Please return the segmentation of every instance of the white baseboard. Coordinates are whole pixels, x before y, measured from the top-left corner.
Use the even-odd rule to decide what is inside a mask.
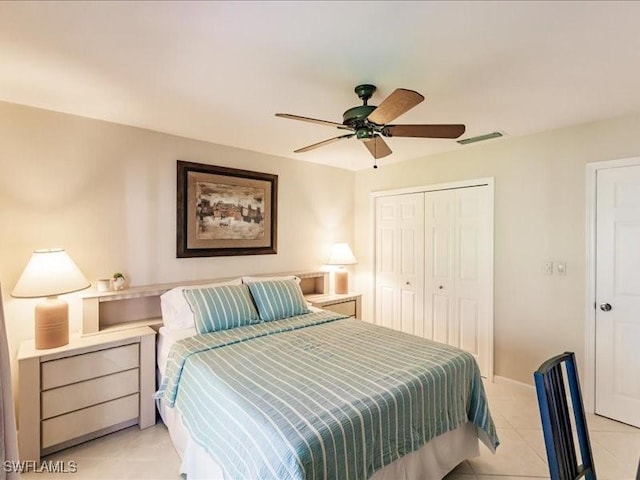
[[[522,382],[518,381],[505,377],[500,376],[498,375],[494,375],[494,382],[497,383],[508,384],[521,387],[521,388],[525,388],[529,390],[535,390],[535,389],[534,385],[527,384]]]

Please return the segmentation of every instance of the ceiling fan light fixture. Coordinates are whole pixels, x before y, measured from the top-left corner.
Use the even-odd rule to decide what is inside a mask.
[[[475,143],[505,136],[504,132],[499,131],[495,131],[490,133],[473,137],[465,138],[466,139],[457,140],[456,142],[462,145],[466,145],[471,143]]]

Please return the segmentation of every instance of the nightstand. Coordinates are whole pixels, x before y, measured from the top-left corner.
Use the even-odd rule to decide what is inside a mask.
[[[305,299],[314,306],[320,308],[359,319],[361,315],[361,294],[357,293],[350,293],[346,294],[318,294],[306,295]]]
[[[31,460],[40,461],[40,457],[135,424],[144,429],[155,424],[155,403],[153,397],[155,389],[155,331],[148,327],[138,327],[85,336],[71,335],[69,345],[46,350],[36,350],[33,340],[22,342],[18,354],[19,382],[19,447],[21,460]]]

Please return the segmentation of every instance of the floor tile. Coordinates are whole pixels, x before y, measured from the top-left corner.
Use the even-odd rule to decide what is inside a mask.
[[[614,432],[591,432],[590,436],[596,471],[599,479],[608,480],[618,480],[635,479],[635,477],[640,459],[640,433]]]
[[[617,432],[640,433],[640,429],[634,427],[602,416],[589,413],[586,414],[586,419],[589,430],[592,432],[600,431],[601,432]]]
[[[490,453],[487,449],[481,449],[481,453],[480,457],[468,460],[473,470],[476,475],[486,474],[493,475],[510,475],[515,476],[520,475],[545,477],[548,473],[548,469],[545,463],[518,433],[515,429],[498,429],[498,433],[501,443],[495,454]]]
[[[543,434],[541,429],[516,429],[517,432],[525,441],[536,453],[541,460],[546,464],[547,460],[546,447],[545,447]]]
[[[463,474],[469,474],[473,475],[474,473],[468,461],[465,461],[461,463],[450,473]]]
[[[479,480],[530,480],[535,478],[548,479],[550,478],[548,476],[544,477],[521,476],[501,475],[478,475],[477,478]]]
[[[443,480],[477,480],[478,477],[472,473],[471,474],[455,473],[451,472],[453,473],[448,474]]]

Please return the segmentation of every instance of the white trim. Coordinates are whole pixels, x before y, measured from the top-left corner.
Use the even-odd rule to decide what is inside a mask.
[[[371,259],[370,266],[372,273],[372,298],[373,316],[375,324],[376,290],[376,277],[375,258],[376,246],[375,242],[376,230],[375,199],[382,197],[409,194],[443,190],[484,186],[489,187],[489,198],[491,213],[489,231],[491,247],[490,272],[491,282],[488,288],[490,301],[489,310],[489,366],[487,379],[492,382],[494,378],[494,280],[494,252],[495,248],[494,227],[495,210],[494,177],[486,177],[484,178],[472,179],[453,182],[402,188],[370,192],[371,243]]]
[[[583,400],[586,412],[594,413],[595,409],[595,343],[596,339],[595,326],[596,282],[596,194],[597,170],[640,165],[640,156],[617,160],[593,162],[586,165],[586,200],[585,237],[586,245],[585,260],[586,266],[585,273],[586,277],[585,314],[585,340],[584,391]]]
[[[493,188],[494,178],[492,177],[486,177],[488,178],[483,178],[437,184],[419,186],[370,192],[370,196],[373,198],[416,193],[460,188],[464,188],[487,185]]]

